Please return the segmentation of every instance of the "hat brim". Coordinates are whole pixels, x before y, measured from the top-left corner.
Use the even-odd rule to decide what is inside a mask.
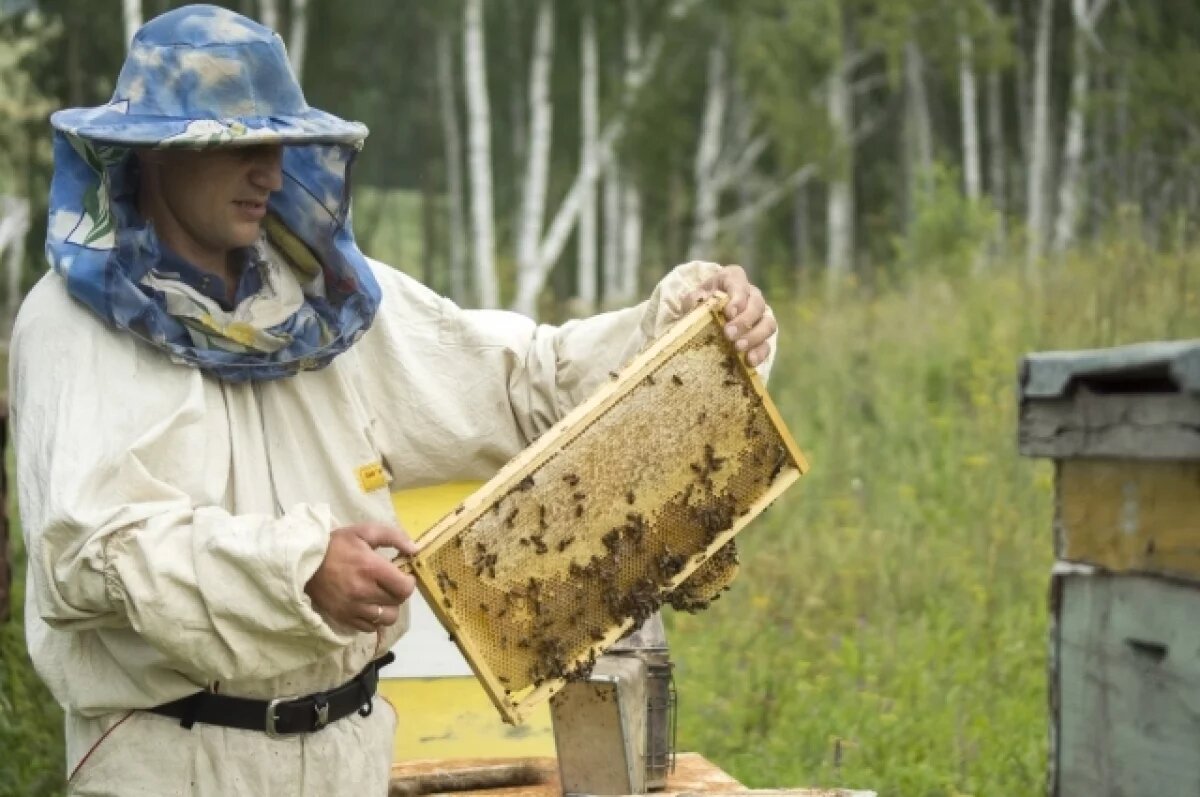
[[[335,144],[360,145],[368,133],[366,125],[348,121],[312,107],[298,115],[266,117],[246,117],[224,120],[131,115],[124,112],[125,102],[91,108],[64,109],[52,114],[51,123],[58,131],[99,143],[126,146],[193,149],[270,144]]]

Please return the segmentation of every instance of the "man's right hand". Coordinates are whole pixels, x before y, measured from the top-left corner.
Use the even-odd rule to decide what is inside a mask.
[[[388,558],[376,552],[376,548],[389,547],[410,556],[417,552],[416,546],[400,528],[380,523],[363,523],[337,529],[332,532],[324,559],[305,588],[315,607],[330,620],[368,633],[397,622],[400,606],[415,589],[415,578],[401,572]]]

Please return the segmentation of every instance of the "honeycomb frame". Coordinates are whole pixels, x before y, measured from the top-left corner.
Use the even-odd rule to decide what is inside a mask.
[[[663,603],[671,593],[807,471],[808,466],[758,376],[723,334],[725,296],[718,295],[699,305],[421,537],[417,554],[398,564],[415,575],[421,593],[454,640],[504,721],[516,725],[572,678],[585,674],[598,656]],[[641,442],[668,439],[672,450],[658,452],[622,445],[622,432]],[[661,408],[664,395],[668,405],[695,413],[690,420]]]

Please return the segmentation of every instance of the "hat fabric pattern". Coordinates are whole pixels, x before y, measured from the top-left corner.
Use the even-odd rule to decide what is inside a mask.
[[[50,120],[57,130],[93,141],[131,146],[184,147],[271,143],[286,144],[333,143],[360,145],[367,135],[367,128],[308,106],[288,62],[282,41],[273,31],[232,11],[209,5],[189,5],[162,15],[143,26],[134,36],[110,103],[96,108],[68,109],[54,113]]]
[[[200,368],[229,381],[274,379],[321,367],[352,345],[370,326],[381,299],[380,289],[351,232],[348,175],[367,128],[307,107],[277,34],[237,14],[211,6],[187,6],[154,19],[137,32],[111,102],[99,108],[66,110],[53,114],[55,171],[51,186],[46,254],[53,269],[65,279],[68,292],[113,327],[130,332],[182,364]],[[232,311],[225,311],[163,267],[162,248],[152,228],[137,212],[138,163],[132,146],[200,148],[283,143],[283,186],[268,199],[269,244],[264,236],[250,254],[263,270],[263,294],[246,298]]]

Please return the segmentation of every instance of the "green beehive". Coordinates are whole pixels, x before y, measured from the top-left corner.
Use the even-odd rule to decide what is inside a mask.
[[[1082,795],[1200,795],[1200,603],[1200,341],[1180,341],[1086,351],[1041,353],[1027,357],[1022,366],[1019,443],[1022,454],[1055,460],[1054,570],[1051,590],[1050,731],[1050,794],[1059,797]]]

